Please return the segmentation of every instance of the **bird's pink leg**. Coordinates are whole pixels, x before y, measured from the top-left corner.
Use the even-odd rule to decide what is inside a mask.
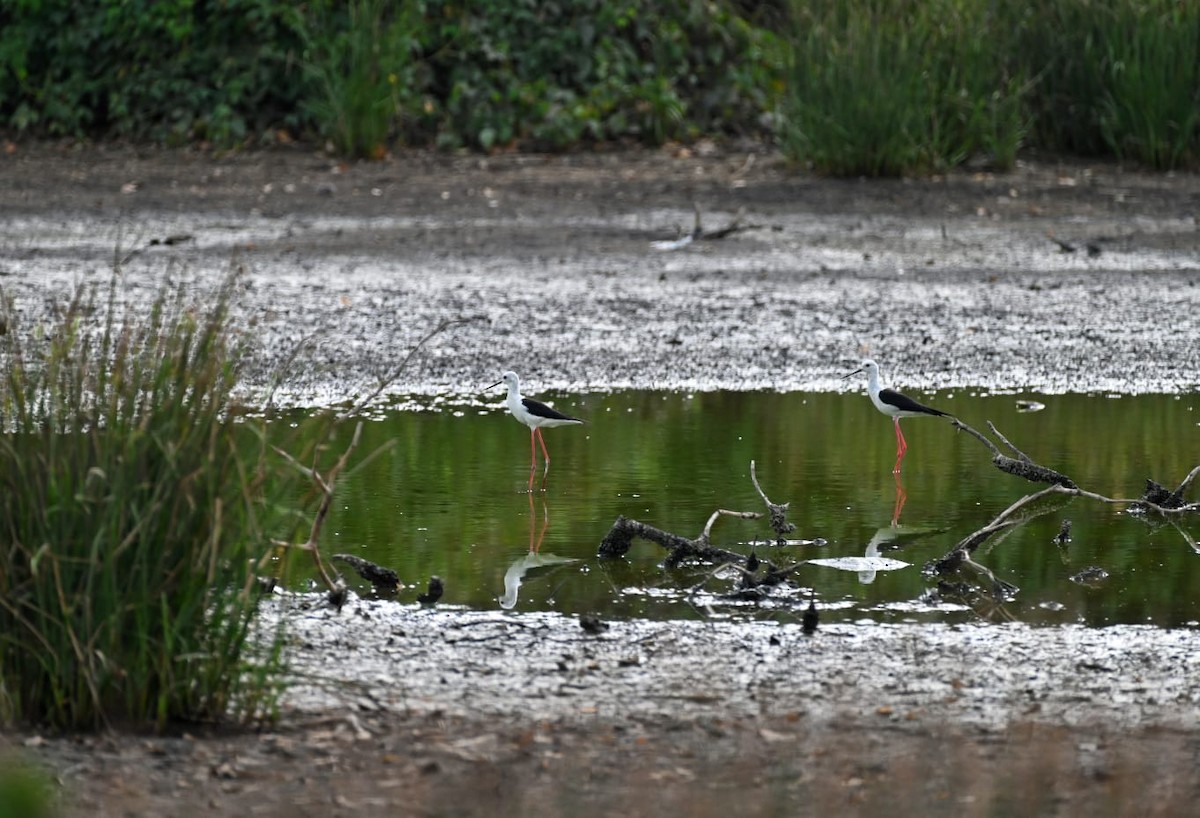
[[[540,442],[543,453],[545,466],[545,471],[548,472],[550,460],[540,428],[536,429],[538,441]]]
[[[527,489],[531,494],[536,467],[536,446],[535,442],[536,438],[536,429],[531,429],[531,463],[529,481]]]
[[[545,491],[545,485],[550,463],[550,459],[544,442],[544,438],[539,427],[537,431],[537,436],[542,448],[545,466],[540,490]]]
[[[907,449],[907,445],[900,428],[899,417],[893,419],[897,440],[897,457],[893,471],[894,474],[899,474],[901,469],[901,464]]]

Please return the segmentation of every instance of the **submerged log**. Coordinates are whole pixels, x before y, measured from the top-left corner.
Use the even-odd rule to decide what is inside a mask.
[[[1077,488],[1076,483],[1068,476],[1037,463],[1014,445],[989,421],[988,425],[992,432],[1009,448],[1016,454],[1016,458],[1004,455],[995,444],[979,431],[958,419],[954,418],[951,425],[974,436],[993,453],[992,462],[999,470],[1033,482],[1056,484],[1069,488]]]
[[[398,592],[402,586],[397,572],[357,556],[348,554],[335,554],[331,556],[331,560],[346,563],[352,568],[364,579],[372,583],[377,593],[381,594],[392,595]]]
[[[598,550],[598,556],[602,558],[621,558],[628,552],[635,537],[657,543],[670,552],[664,564],[668,568],[673,568],[688,560],[694,559],[702,561],[726,563],[743,563],[748,558],[738,553],[711,546],[708,541],[708,527],[700,537],[689,539],[620,515],[602,541]]]

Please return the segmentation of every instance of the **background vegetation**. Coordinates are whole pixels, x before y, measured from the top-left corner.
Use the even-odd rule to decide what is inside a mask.
[[[275,0],[4,0],[0,5],[0,127],[12,135],[131,138],[173,144],[210,143],[227,148],[285,137],[327,140],[346,155],[379,156],[398,144],[448,148],[560,150],[609,141],[661,142],[740,134],[777,138],[795,161],[835,174],[892,174],[938,170],[980,155],[998,167],[1009,167],[1022,147],[1131,159],[1160,169],[1194,165],[1200,157],[1200,4],[1168,0],[1048,0],[1039,4],[990,0],[683,0],[676,3],[612,0],[311,0],[300,4]]]

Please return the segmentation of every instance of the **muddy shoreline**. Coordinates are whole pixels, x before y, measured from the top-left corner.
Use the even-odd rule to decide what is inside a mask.
[[[0,282],[30,326],[78,282],[106,282],[119,256],[126,299],[143,303],[166,279],[186,281],[203,293],[236,264],[245,270],[241,307],[256,347],[246,376],[252,390],[284,375],[283,403],[310,407],[369,392],[420,338],[446,319],[471,319],[440,334],[388,390],[393,393],[469,395],[512,367],[544,389],[583,391],[615,388],[832,390],[845,388],[838,378],[865,353],[878,358],[897,383],[909,388],[977,387],[1038,392],[1179,392],[1195,388],[1200,370],[1200,181],[1188,175],[1155,176],[1069,162],[1028,162],[1010,175],[964,172],[923,180],[829,180],[795,172],[766,147],[740,149],[558,156],[445,157],[422,153],[376,164],[343,165],[320,155],[297,151],[224,158],[116,148],[78,152],[35,149],[0,162]],[[692,229],[694,203],[710,230],[740,219],[745,230],[668,253],[651,246]],[[280,366],[301,340],[312,336],[301,364],[282,374]]]
[[[1194,391],[1200,376],[1200,179],[1045,159],[1006,175],[966,171],[928,180],[837,181],[795,172],[763,145],[563,156],[448,157],[425,153],[351,166],[305,150],[222,157],[135,148],[24,146],[0,161],[0,284],[26,328],[37,326],[78,282],[107,283],[119,258],[123,298],[137,306],[170,278],[205,291],[235,263],[245,269],[240,310],[255,342],[247,387],[260,394],[277,375],[288,376],[279,401],[300,407],[342,402],[366,391],[440,320],[474,318],[435,337],[391,392],[467,396],[514,367],[546,389],[839,389],[846,366],[870,352],[906,387],[1138,393]],[[296,685],[279,724],[248,734],[196,729],[177,737],[3,735],[0,742],[48,765],[63,785],[65,815],[363,815],[728,814],[1181,814],[1200,796],[1196,630],[832,625],[809,637],[772,624],[619,622],[598,638],[563,617],[437,610],[355,600],[338,616],[317,607],[296,615]],[[694,203],[711,229],[741,217],[748,230],[665,253],[650,244],[691,229]],[[317,338],[290,373],[280,369],[302,337]]]

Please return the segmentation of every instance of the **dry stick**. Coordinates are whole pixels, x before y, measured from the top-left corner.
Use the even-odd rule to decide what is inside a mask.
[[[1187,475],[1176,490],[1175,494],[1182,496],[1187,491],[1191,484],[1198,475],[1200,475],[1200,465],[1198,465]]]
[[[278,540],[271,541],[278,546],[296,548],[309,551],[313,556],[314,562],[323,581],[331,593],[337,593],[340,589],[340,579],[336,582],[329,574],[320,555],[319,544],[319,535],[330,508],[337,477],[347,464],[350,456],[359,443],[364,423],[359,420],[351,441],[336,463],[324,477],[314,468],[310,469],[303,466],[289,454],[278,449],[276,451],[291,462],[299,469],[310,476],[313,481],[323,492],[323,497],[312,524],[309,537],[305,543],[295,544]]]
[[[952,425],[971,434],[983,443],[993,454],[992,463],[1000,470],[1031,481],[1057,484],[1070,488],[1076,488],[1075,482],[1065,475],[1036,463],[1014,446],[989,422],[989,426],[996,435],[1017,454],[1018,458],[1007,457],[983,434],[956,418],[951,419]]]
[[[277,369],[277,374],[273,379],[267,395],[263,403],[264,412],[270,407],[276,392],[283,381],[285,375],[294,363],[300,352],[308,346],[320,334],[325,330],[315,330],[298,341]]]
[[[707,545],[710,543],[711,528],[718,517],[723,516],[728,516],[743,519],[757,519],[763,516],[761,512],[742,512],[723,509],[717,509],[712,514],[706,524],[702,532],[695,542]]]
[[[670,552],[664,564],[668,568],[676,567],[685,560],[693,557],[701,560],[722,563],[745,563],[746,557],[740,554],[711,546],[702,536],[693,540],[671,533],[621,515],[616,520],[600,544],[597,555],[603,558],[620,558],[628,552],[635,537],[658,543]],[[710,526],[713,519],[722,513],[720,509],[710,519]]]
[[[786,520],[786,516],[790,503],[775,504],[771,502],[761,487],[756,475],[756,464],[753,459],[750,463],[750,475],[754,487],[768,509],[770,525],[775,532],[781,545],[784,541],[785,535],[794,531],[797,527],[792,523]]]
[[[1040,491],[1021,498],[1011,505],[985,526],[964,538],[948,553],[932,564],[933,570],[942,573],[958,568],[970,553],[995,533],[1017,523],[1008,519],[1025,506],[1052,494],[1059,494],[1090,499],[1112,505],[1127,505],[1152,510],[1167,516],[1200,510],[1200,503],[1193,503],[1173,508],[1167,508],[1143,499],[1112,498],[1071,485],[1055,483]],[[1200,470],[1198,465],[1185,480],[1185,484],[1190,482]],[[1195,548],[1195,542],[1185,534],[1185,539]]]
[[[448,328],[455,325],[484,319],[483,315],[474,315],[460,318],[446,319],[441,322],[432,330],[420,339],[393,371],[384,377],[373,391],[337,416],[335,420],[342,420],[349,416],[360,412],[385,389],[398,378],[412,359],[428,341]]]
[[[711,546],[711,530],[719,516],[729,516],[741,519],[761,519],[764,515],[760,512],[747,512],[717,509],[710,516],[700,535],[692,540],[648,525],[621,515],[616,520],[600,544],[597,555],[603,558],[620,558],[628,552],[635,537],[658,543],[670,552],[664,564],[667,568],[675,567],[686,559],[695,558],[716,563],[740,566],[748,560],[747,556]],[[796,526],[786,521],[787,504],[774,504],[767,497],[757,480],[755,462],[750,464],[752,482],[769,510],[772,526],[779,535],[793,531]],[[773,585],[782,582],[797,566],[781,570],[768,563],[768,572],[762,581],[754,583]]]
[[[1031,465],[1034,461],[1030,458],[1007,439],[990,420],[986,422],[990,430],[1008,447],[1017,455],[1020,460]]]

